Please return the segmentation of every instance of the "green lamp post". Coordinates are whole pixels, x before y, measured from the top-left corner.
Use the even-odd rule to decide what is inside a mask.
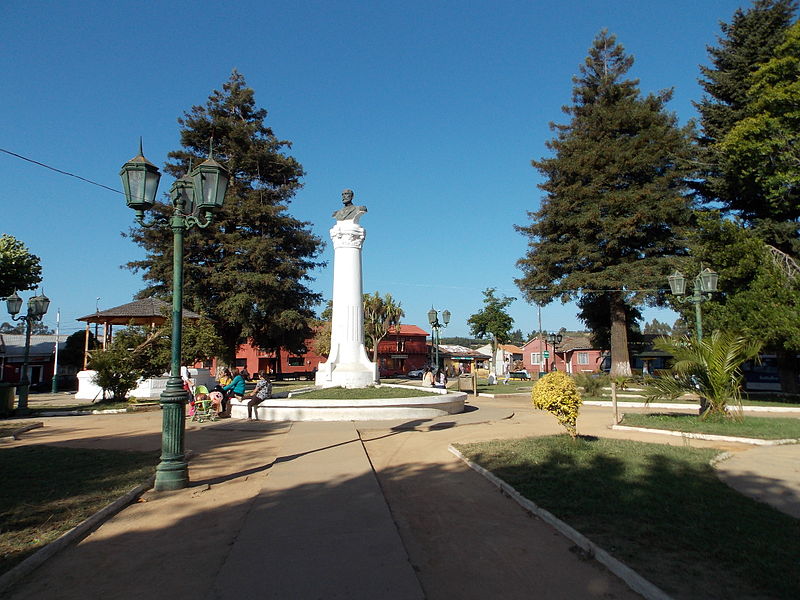
[[[446,327],[449,323],[451,313],[447,310],[442,311],[442,322],[439,321],[438,312],[432,307],[430,311],[428,311],[427,316],[433,332],[432,339],[435,356],[435,365],[438,370],[439,366],[439,353],[438,349],[439,341],[439,332],[442,327]]]
[[[18,405],[16,415],[25,415],[29,413],[28,406],[28,396],[30,383],[28,373],[28,366],[30,354],[30,344],[32,323],[40,321],[49,308],[50,300],[43,294],[31,297],[28,301],[26,315],[17,316],[22,306],[22,300],[15,291],[11,296],[6,298],[7,309],[13,321],[25,321],[25,342],[22,369],[18,386]]]
[[[207,160],[173,183],[169,193],[174,210],[169,222],[173,235],[173,284],[171,362],[170,377],[160,398],[163,416],[162,427],[162,452],[159,464],[156,469],[155,490],[160,491],[185,488],[189,485],[188,465],[185,459],[184,445],[185,423],[185,406],[189,398],[184,388],[180,370],[181,365],[183,268],[184,232],[192,227],[206,228],[212,223],[214,215],[223,205],[229,179],[227,171],[210,154]],[[122,166],[120,173],[128,206],[135,211],[137,222],[143,227],[152,227],[162,222],[144,223],[144,213],[154,205],[160,176],[158,168],[144,158],[140,141],[139,154]]]
[[[700,305],[704,302],[711,299],[711,294],[717,291],[718,274],[710,269],[706,268],[695,277],[693,292],[691,296],[683,297],[686,292],[686,278],[677,270],[667,278],[668,280],[672,294],[676,296],[678,300],[693,304],[695,308],[696,326],[696,337],[698,341],[702,341],[702,317]]]

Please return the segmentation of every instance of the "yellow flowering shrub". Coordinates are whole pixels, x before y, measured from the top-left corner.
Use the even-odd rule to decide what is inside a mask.
[[[532,402],[534,407],[551,413],[574,439],[577,435],[576,422],[582,400],[574,379],[566,373],[559,371],[553,371],[538,380],[534,385],[532,391]]]

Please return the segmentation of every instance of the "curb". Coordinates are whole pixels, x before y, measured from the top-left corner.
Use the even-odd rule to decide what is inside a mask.
[[[17,429],[12,432],[10,436],[5,436],[0,439],[13,440],[17,440],[20,438],[18,436],[21,434],[34,429],[43,427],[44,426],[43,422],[36,422],[21,428]]]
[[[626,583],[632,590],[640,594],[647,600],[673,600],[665,592],[644,578],[635,571],[617,559],[573,528],[533,502],[524,497],[510,485],[487,470],[463,456],[464,455],[450,444],[447,449],[471,468],[497,487],[505,494],[520,505],[525,510],[539,517],[581,548],[589,555]]]
[[[119,512],[152,487],[155,478],[151,477],[147,482],[138,486],[91,516],[52,542],[43,547],[4,574],[0,578],[0,594],[2,594],[22,578],[36,569],[66,547],[81,540],[107,520]]]
[[[648,408],[671,409],[682,410],[686,409],[691,410],[699,410],[699,404],[653,402],[648,404],[642,401],[637,402],[626,400],[618,402],[618,406],[629,408]],[[743,405],[741,411],[750,412],[784,413],[795,414],[800,413],[800,407],[794,407]],[[584,405],[595,406],[610,407],[614,405],[611,400],[591,400],[583,402]]]
[[[794,444],[800,443],[800,439],[781,439],[773,440],[754,438],[749,438],[711,434],[683,432],[679,431],[647,428],[618,425],[611,425],[609,429],[623,431],[631,431],[664,435],[693,439],[697,439],[711,441],[720,441],[740,443],[762,446],[772,446]]]

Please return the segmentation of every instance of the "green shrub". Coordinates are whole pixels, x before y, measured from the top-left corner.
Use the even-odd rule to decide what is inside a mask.
[[[579,373],[572,375],[577,385],[578,386],[583,389],[584,394],[588,396],[602,396],[602,389],[605,383],[605,376],[597,376],[587,373]]]
[[[532,403],[536,408],[550,412],[567,431],[572,438],[577,437],[576,423],[580,406],[582,401],[574,379],[562,371],[554,371],[544,376],[535,383],[532,390]]]

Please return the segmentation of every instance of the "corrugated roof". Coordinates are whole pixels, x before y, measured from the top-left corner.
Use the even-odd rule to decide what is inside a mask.
[[[165,315],[171,312],[171,304],[156,298],[145,298],[109,309],[91,314],[77,319],[79,321],[84,321],[90,323],[96,323],[127,324],[131,322],[138,324],[149,324],[153,322],[159,323],[165,320]],[[199,314],[183,308],[183,318],[193,320],[203,318]]]
[[[439,351],[449,355],[466,357],[480,359],[489,359],[488,355],[482,353],[467,347],[458,345],[438,344]]]
[[[31,335],[31,339],[30,352],[31,356],[38,356],[53,354],[56,339],[58,338],[59,348],[63,348],[66,341],[69,336],[65,334],[52,335]],[[24,356],[25,335],[13,334],[0,334],[0,352],[8,357]]]

